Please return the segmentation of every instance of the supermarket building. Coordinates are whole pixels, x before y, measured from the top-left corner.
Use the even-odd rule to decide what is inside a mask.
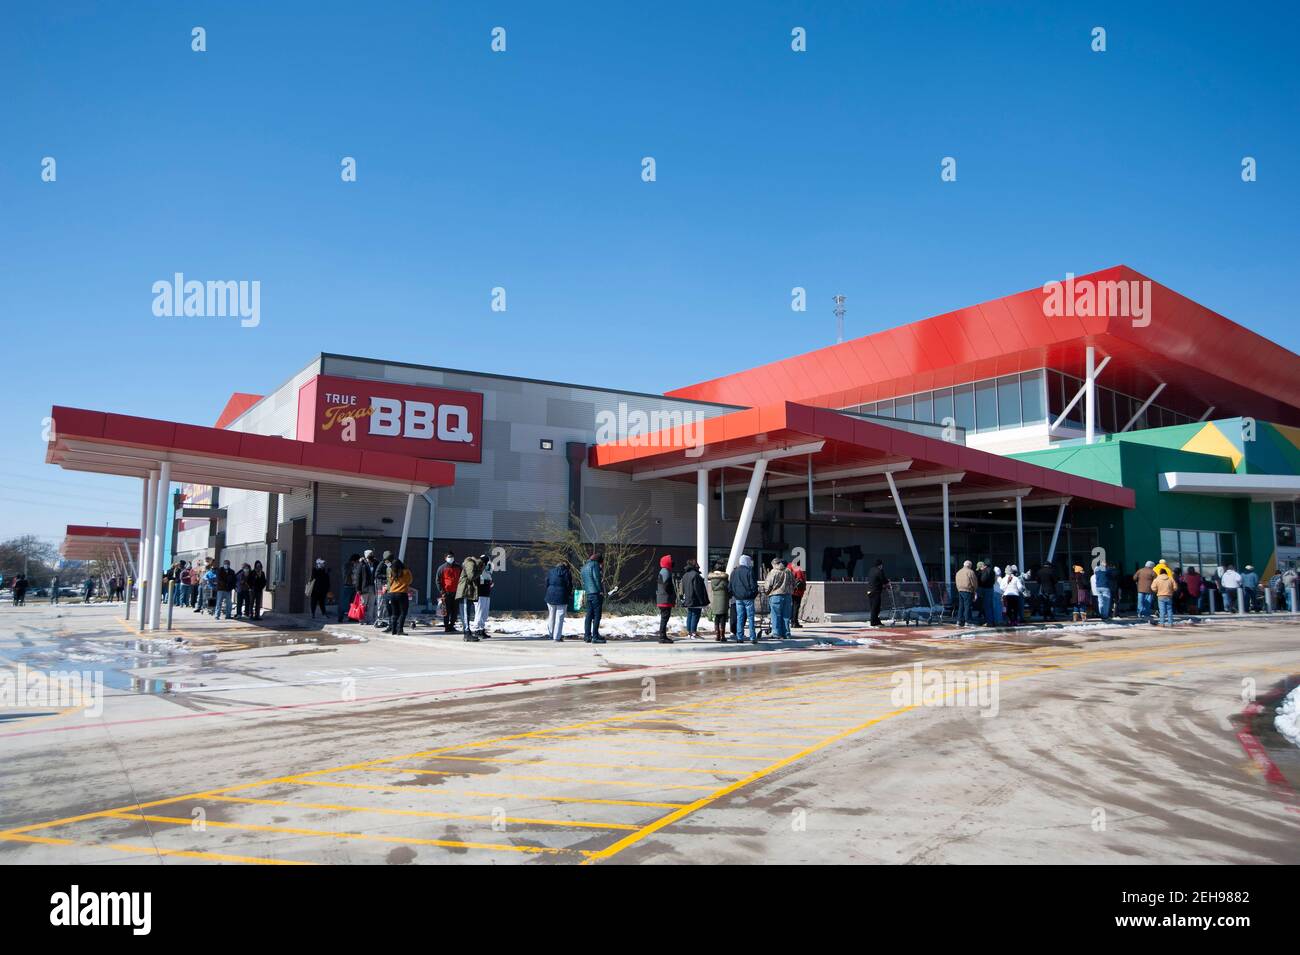
[[[455,473],[435,489],[361,487],[319,480],[281,489],[185,485],[169,507],[170,553],[186,559],[263,560],[275,582],[274,609],[301,612],[308,569],[321,557],[336,576],[350,552],[404,549],[421,591],[444,552],[492,554],[497,567],[494,607],[540,608],[542,572],[516,560],[535,541],[542,518],[561,525],[576,515],[598,540],[620,517],[641,509],[648,515],[639,538],[653,553],[734,562],[742,552],[763,560],[780,553],[803,560],[812,581],[860,579],[878,556],[894,576],[928,581],[933,595],[966,557],[1033,567],[1048,558],[1061,569],[1103,554],[1123,568],[1160,556],[1182,565],[1253,564],[1263,575],[1300,560],[1295,537],[1300,518],[1300,357],[1129,268],[1120,266],[923,320],[663,394],[649,394],[331,354],[317,355],[268,394],[234,394],[216,426],[225,432],[283,438],[284,446],[359,451],[368,462],[447,461]]]

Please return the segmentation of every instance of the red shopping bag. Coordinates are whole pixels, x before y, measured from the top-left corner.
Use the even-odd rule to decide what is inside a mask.
[[[347,615],[350,620],[355,621],[364,621],[365,611],[363,598],[360,594],[356,594],[349,608]]]

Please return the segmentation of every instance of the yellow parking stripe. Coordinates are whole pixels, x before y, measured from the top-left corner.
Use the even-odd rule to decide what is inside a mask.
[[[372,813],[388,815],[494,822],[495,818],[491,815],[388,808],[281,800],[262,799],[250,797],[218,796],[207,797],[216,801],[246,804],[267,805],[290,808]],[[507,824],[626,830],[636,830],[637,826],[629,824],[571,820],[540,819],[519,817],[501,817],[500,821]]]
[[[588,747],[576,745],[542,745],[512,744],[511,749],[526,751],[586,751]],[[767,762],[771,757],[744,755],[702,753],[698,755],[702,758],[736,761],[748,761]],[[668,755],[662,750],[625,747],[615,745],[616,752],[643,755]]]
[[[683,784],[660,784],[649,781],[622,781],[533,774],[507,773],[471,773],[452,771],[378,766],[376,767],[364,767],[362,771],[391,773],[410,773],[422,775],[435,775],[465,778],[478,776],[483,778],[572,783],[588,785],[643,789],[649,789],[657,791],[684,790],[713,791],[714,786]]]
[[[743,776],[742,772],[680,767],[663,767],[632,764],[558,760],[544,760],[503,757],[481,757],[440,755],[419,757],[425,759],[514,764],[522,764],[542,766],[568,766],[572,767],[630,769],[640,771],[672,773],[690,773],[708,775],[722,775]]]
[[[514,799],[530,801],[661,808],[676,808],[686,804],[652,801],[594,799],[514,793],[507,793],[461,790],[427,790],[419,790],[425,794],[500,799]],[[317,780],[298,780],[289,778],[284,781],[300,785],[324,787],[403,792],[408,794],[412,793],[412,787],[375,784],[348,783]]]
[[[204,824],[208,827],[258,832],[270,832],[297,835],[403,844],[428,845],[450,848],[469,848],[539,854],[587,853],[583,851],[540,846],[513,845],[429,839],[397,836],[383,836],[365,833],[343,832],[292,827],[208,821]],[[113,812],[104,814],[109,818],[155,822],[189,827],[194,823],[191,818]]]

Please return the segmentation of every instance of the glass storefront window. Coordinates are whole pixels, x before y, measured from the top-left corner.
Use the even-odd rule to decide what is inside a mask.
[[[941,389],[934,392],[933,409],[934,423],[942,425],[946,419],[951,418],[955,420],[954,411],[953,395],[951,389]]]
[[[972,385],[967,384],[955,387],[953,391],[954,408],[957,425],[969,431],[975,431],[976,425],[974,390]]]
[[[894,417],[901,419],[911,419],[913,416],[913,398],[909,397],[895,399],[894,404]]]
[[[1044,378],[1042,370],[1020,374],[1020,385],[1023,423],[1028,424],[1042,423],[1046,418],[1044,383]]]
[[[990,380],[975,383],[975,398],[976,428],[977,432],[996,430],[998,426],[998,418],[997,399],[995,382]]]
[[[926,422],[933,422],[932,402],[931,393],[928,392],[915,395],[914,402],[913,416],[915,420]]]
[[[1019,427],[1022,423],[1019,378],[1018,374],[997,379],[997,403],[998,427],[1003,429]]]
[[[894,417],[894,404],[893,399],[879,402],[878,401],[876,414],[880,416],[889,417]]]

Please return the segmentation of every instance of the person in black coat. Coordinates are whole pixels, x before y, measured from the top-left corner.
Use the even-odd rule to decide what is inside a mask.
[[[1044,620],[1054,620],[1054,612],[1053,607],[1056,594],[1056,576],[1054,568],[1050,563],[1044,562],[1037,573],[1037,581],[1039,585],[1039,594],[1040,612]]]
[[[310,610],[311,616],[314,620],[316,610],[318,606],[323,617],[326,612],[325,608],[327,596],[330,591],[330,574],[323,559],[317,559],[310,578],[311,585],[310,598]]]
[[[867,594],[871,616],[870,621],[871,626],[883,626],[880,616],[881,604],[885,587],[889,584],[889,580],[885,573],[883,566],[883,560],[877,559],[868,574],[867,583]]]

